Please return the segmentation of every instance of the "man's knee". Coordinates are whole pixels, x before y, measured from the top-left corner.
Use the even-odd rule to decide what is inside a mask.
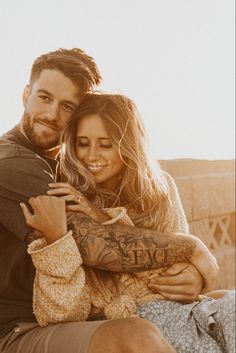
[[[118,353],[144,353],[142,352],[151,353],[174,352],[165,340],[159,330],[150,322],[146,320],[137,318],[128,319],[110,320],[101,325],[94,335],[89,348],[89,353],[98,353],[106,351]]]

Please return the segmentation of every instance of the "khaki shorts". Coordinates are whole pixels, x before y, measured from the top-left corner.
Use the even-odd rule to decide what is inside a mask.
[[[89,321],[87,322],[72,322],[56,324],[51,324],[43,328],[38,326],[38,324],[34,323],[25,322],[17,324],[13,330],[5,336],[0,338],[0,353],[88,353],[89,344],[95,332],[105,321]]]

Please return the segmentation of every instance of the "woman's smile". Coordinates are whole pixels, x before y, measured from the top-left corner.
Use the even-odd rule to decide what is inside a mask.
[[[78,158],[83,164],[92,174],[94,177],[95,183],[109,190],[115,191],[117,186],[117,178],[124,166],[124,164],[116,147],[113,143],[109,135],[104,126],[103,121],[99,114],[93,114],[82,117],[77,126],[76,143],[76,153]]]
[[[98,173],[104,170],[107,166],[111,164],[111,162],[106,162],[108,163],[102,163],[104,164],[100,163],[88,164],[86,166],[92,174],[93,173]]]

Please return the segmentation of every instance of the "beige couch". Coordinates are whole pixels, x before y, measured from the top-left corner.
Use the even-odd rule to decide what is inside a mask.
[[[174,177],[180,194],[190,227],[191,233],[197,235],[217,257],[220,268],[219,279],[216,288],[226,288],[230,289],[235,288],[235,160],[218,160],[212,161],[204,160],[178,159],[176,160],[166,160],[160,161],[161,167]]]

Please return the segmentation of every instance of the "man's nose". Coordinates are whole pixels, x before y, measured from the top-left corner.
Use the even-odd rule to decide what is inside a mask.
[[[54,121],[58,121],[59,119],[59,108],[58,104],[54,103],[53,103],[48,106],[47,107],[47,111],[46,109],[44,116],[45,114],[45,118],[47,118],[49,120]]]

